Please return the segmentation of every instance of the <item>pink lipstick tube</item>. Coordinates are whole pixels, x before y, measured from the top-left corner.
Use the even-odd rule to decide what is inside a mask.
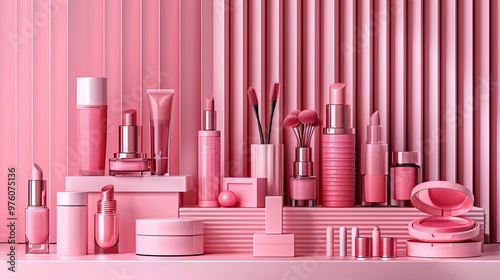
[[[369,206],[373,205],[380,206],[387,206],[388,172],[388,145],[381,139],[382,135],[382,127],[380,124],[379,112],[377,110],[370,118],[370,123],[367,127],[367,139],[361,148],[361,179],[362,201],[362,206]]]
[[[78,146],[80,158],[80,166],[79,171],[80,175],[99,176],[104,175],[106,156],[107,113],[107,82],[106,78],[100,77],[77,77],[77,132]]]
[[[95,243],[94,250],[94,254],[107,254],[118,253],[119,234],[118,225],[117,203],[114,197],[114,185],[106,185],[101,190],[101,197],[97,204],[97,213],[94,217],[94,239]]]
[[[335,83],[330,86],[330,104],[326,105],[326,126],[323,130],[322,141],[322,172],[321,176],[322,196],[322,207],[351,207],[355,205],[355,190],[356,172],[355,167],[356,152],[355,131],[351,124],[351,117],[350,106],[345,103],[345,84],[341,83]]]
[[[172,106],[174,93],[174,89],[148,89],[147,93],[149,97],[150,119],[150,129],[151,151],[151,175],[169,175],[169,144],[170,138],[169,134]]]
[[[200,207],[219,207],[218,197],[220,190],[220,131],[216,131],[216,112],[214,109],[214,101],[213,96],[208,96],[206,101],[205,108],[203,112],[203,119],[202,130],[198,132],[198,203]]]
[[[137,111],[132,109],[123,112],[123,119],[122,124],[119,128],[119,152],[114,154],[114,158],[109,159],[109,169],[110,175],[124,175],[128,176],[135,175],[141,175],[145,172],[150,171],[150,159],[146,159],[146,154],[141,152],[139,140],[140,128],[137,124]]]
[[[312,149],[309,147],[296,147],[295,152],[295,160],[293,164],[293,174],[290,178],[290,205],[296,207],[296,206],[303,207],[313,207],[316,205],[317,197],[317,178],[313,174],[313,164],[311,160],[312,156],[311,157]]]

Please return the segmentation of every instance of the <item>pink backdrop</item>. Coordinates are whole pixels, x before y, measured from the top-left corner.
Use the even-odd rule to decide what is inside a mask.
[[[117,130],[123,109],[138,109],[145,136],[149,133],[147,104],[144,94],[146,88],[174,88],[175,93],[171,157],[173,174],[196,174],[197,131],[201,122],[200,103],[210,91],[214,93],[218,115],[218,127],[222,132],[223,169],[228,176],[247,176],[249,172],[249,144],[258,142],[257,126],[252,111],[248,107],[245,89],[251,85],[256,89],[264,121],[269,117],[269,89],[278,80],[283,84],[273,128],[272,143],[286,143],[286,176],[290,176],[294,137],[291,132],[281,130],[280,121],[292,109],[314,109],[324,115],[329,83],[346,82],[349,103],[353,105],[358,144],[364,141],[369,114],[379,109],[390,150],[420,150],[423,156],[423,179],[428,180],[451,180],[473,187],[477,206],[483,207],[487,214],[486,240],[500,241],[500,193],[497,188],[500,171],[500,125],[498,89],[500,80],[499,63],[499,23],[500,7],[498,1],[446,0],[439,1],[339,0],[212,0],[119,1],[89,0],[22,0],[0,2],[0,87],[0,182],[7,182],[7,167],[17,167],[17,195],[18,235],[24,232],[24,209],[27,201],[26,186],[33,161],[39,163],[45,171],[51,193],[49,200],[55,222],[55,192],[64,190],[64,176],[76,174],[78,158],[75,135],[75,82],[77,76],[106,76],[108,80],[108,158],[117,150]],[[319,138],[316,133],[314,144],[314,158],[318,176],[320,157]],[[0,221],[6,218],[6,187],[0,196]],[[196,191],[186,195],[186,203],[196,203]],[[0,228],[0,241],[7,239],[5,227]],[[144,136],[143,149],[149,154],[148,138]]]

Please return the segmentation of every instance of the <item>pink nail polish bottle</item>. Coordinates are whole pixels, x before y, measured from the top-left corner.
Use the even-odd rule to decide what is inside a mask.
[[[49,254],[49,210],[46,205],[47,191],[46,186],[46,182],[43,178],[43,170],[35,163],[32,170],[32,179],[28,181],[28,205],[25,212],[26,216],[26,246],[25,250],[26,254]]]
[[[309,207],[313,207],[316,205],[317,195],[317,178],[313,174],[313,164],[311,160],[312,149],[309,147],[296,147],[295,152],[295,160],[293,164],[293,174],[290,178],[290,206]]]
[[[406,207],[411,207],[411,195],[412,189],[420,182],[418,182],[420,167],[418,164],[418,152],[415,151],[411,152],[406,152],[398,151],[392,153],[392,163],[390,171],[390,194],[391,199],[390,204],[391,206]]]
[[[220,131],[216,130],[216,112],[214,109],[214,99],[212,95],[208,95],[206,100],[205,109],[203,112],[203,120],[202,130],[198,132],[198,205],[201,207],[219,207],[218,197],[220,190]]]
[[[322,202],[322,207],[351,207],[355,205],[356,165],[355,161],[356,157],[356,150],[355,131],[351,124],[351,115],[350,106],[346,104],[345,93],[345,84],[341,83],[335,83],[330,86],[330,104],[326,104],[326,126],[323,131],[321,147],[322,155],[322,169],[321,180]]]

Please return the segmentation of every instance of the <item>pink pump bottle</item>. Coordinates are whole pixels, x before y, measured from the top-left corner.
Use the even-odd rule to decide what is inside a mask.
[[[106,156],[107,115],[107,79],[102,77],[77,77],[77,135],[80,160],[79,175],[100,176],[104,175]]]
[[[198,203],[200,207],[219,207],[218,197],[220,189],[220,131],[216,131],[216,112],[214,109],[214,99],[212,95],[208,95],[206,100],[205,109],[203,112],[203,119],[202,130],[198,132],[198,199]]]
[[[25,212],[26,216],[26,241],[25,254],[49,254],[49,210],[46,205],[47,191],[46,186],[46,182],[43,178],[43,170],[35,163],[32,170],[32,179],[28,181],[28,205]]]
[[[323,130],[322,141],[322,172],[321,176],[322,194],[322,206],[327,207],[351,207],[355,205],[356,163],[356,145],[355,130],[351,125],[351,117],[350,106],[345,103],[345,84],[341,83],[330,84],[330,104],[326,105],[326,126]]]
[[[361,179],[362,201],[362,206],[388,206],[388,197],[387,193],[388,187],[388,146],[382,139],[382,129],[378,110],[371,115],[369,124],[367,127],[367,139],[361,148]]]

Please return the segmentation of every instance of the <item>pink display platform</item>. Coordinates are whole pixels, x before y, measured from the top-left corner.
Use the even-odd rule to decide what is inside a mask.
[[[350,257],[327,257],[322,253],[303,255],[298,255],[294,258],[255,258],[251,254],[207,254],[199,256],[181,257],[154,257],[138,256],[133,253],[110,255],[92,255],[73,257],[61,257],[54,253],[47,255],[25,255],[23,244],[17,244],[16,273],[8,271],[8,264],[5,260],[8,244],[0,244],[1,259],[0,272],[0,279],[13,280],[35,279],[40,280],[79,280],[96,279],[119,280],[208,279],[268,280],[285,279],[293,280],[298,279],[382,279],[386,280],[461,279],[471,279],[494,280],[498,279],[497,273],[500,266],[500,251],[491,251],[500,248],[495,245],[485,245],[486,251],[481,257],[471,258],[447,258],[439,259],[402,257],[387,259],[373,258],[361,260]],[[51,252],[55,252],[56,246],[51,245]]]

